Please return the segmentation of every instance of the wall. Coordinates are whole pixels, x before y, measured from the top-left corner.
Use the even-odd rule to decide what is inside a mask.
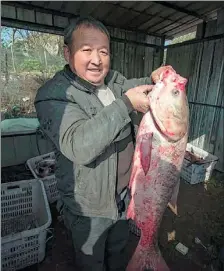
[[[108,28],[112,38],[111,47],[111,67],[114,69],[119,71],[128,78],[140,77],[149,76],[154,69],[158,68],[162,64],[163,56],[163,50],[162,50],[144,45],[146,43],[157,45],[161,45],[163,41],[159,38],[145,35],[144,34],[127,31],[122,30],[115,28]],[[120,42],[113,41],[113,37],[122,39],[126,41]],[[139,44],[134,44],[127,42],[128,41],[132,41],[139,42]]]
[[[224,131],[224,38],[221,39],[206,41],[198,43],[177,47],[167,49],[167,58],[166,63],[171,65],[182,75],[188,78],[187,93],[190,105],[190,127],[189,142],[219,157],[219,161],[216,168],[219,170],[224,171],[224,143],[223,139]]]

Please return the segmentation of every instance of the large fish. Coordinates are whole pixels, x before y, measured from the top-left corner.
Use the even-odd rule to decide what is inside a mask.
[[[160,252],[157,241],[157,233],[165,210],[168,205],[175,211],[177,198],[179,189],[180,173],[185,153],[188,136],[189,115],[189,111],[185,88],[187,80],[179,75],[172,69],[163,72],[160,76],[159,80],[148,95],[150,102],[150,110],[144,115],[140,124],[137,136],[131,176],[129,185],[131,190],[132,199],[128,207],[127,218],[134,220],[137,226],[141,231],[141,236],[137,247],[127,267],[126,271],[144,271],[148,270],[159,271],[168,271],[169,269]]]

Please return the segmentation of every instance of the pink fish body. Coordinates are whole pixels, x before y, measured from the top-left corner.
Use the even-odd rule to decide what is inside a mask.
[[[157,242],[157,234],[163,215],[169,202],[172,206],[176,206],[176,204],[179,188],[179,178],[187,143],[188,135],[189,112],[187,99],[185,91],[185,87],[187,80],[179,75],[174,71],[165,71],[160,78],[149,95],[151,109],[144,115],[139,127],[137,136],[131,177],[129,186],[130,186],[132,198],[128,208],[127,217],[133,220],[141,231],[141,235],[139,243],[128,265],[126,271],[168,271],[169,269],[159,250]]]

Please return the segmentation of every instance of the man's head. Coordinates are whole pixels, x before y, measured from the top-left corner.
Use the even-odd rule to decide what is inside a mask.
[[[94,85],[100,85],[104,83],[104,80],[109,70],[110,64],[110,38],[109,33],[104,25],[98,21],[94,19],[90,18],[79,18],[73,22],[65,29],[64,40],[64,54],[65,60],[69,63],[70,69],[80,77]]]

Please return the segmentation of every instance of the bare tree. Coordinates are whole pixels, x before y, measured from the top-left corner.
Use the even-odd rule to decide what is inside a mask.
[[[12,62],[14,72],[16,72],[16,69],[14,56],[14,52],[13,49],[14,51],[15,36],[15,35],[17,31],[17,29],[13,28],[12,35],[12,40],[10,48],[11,47]]]

